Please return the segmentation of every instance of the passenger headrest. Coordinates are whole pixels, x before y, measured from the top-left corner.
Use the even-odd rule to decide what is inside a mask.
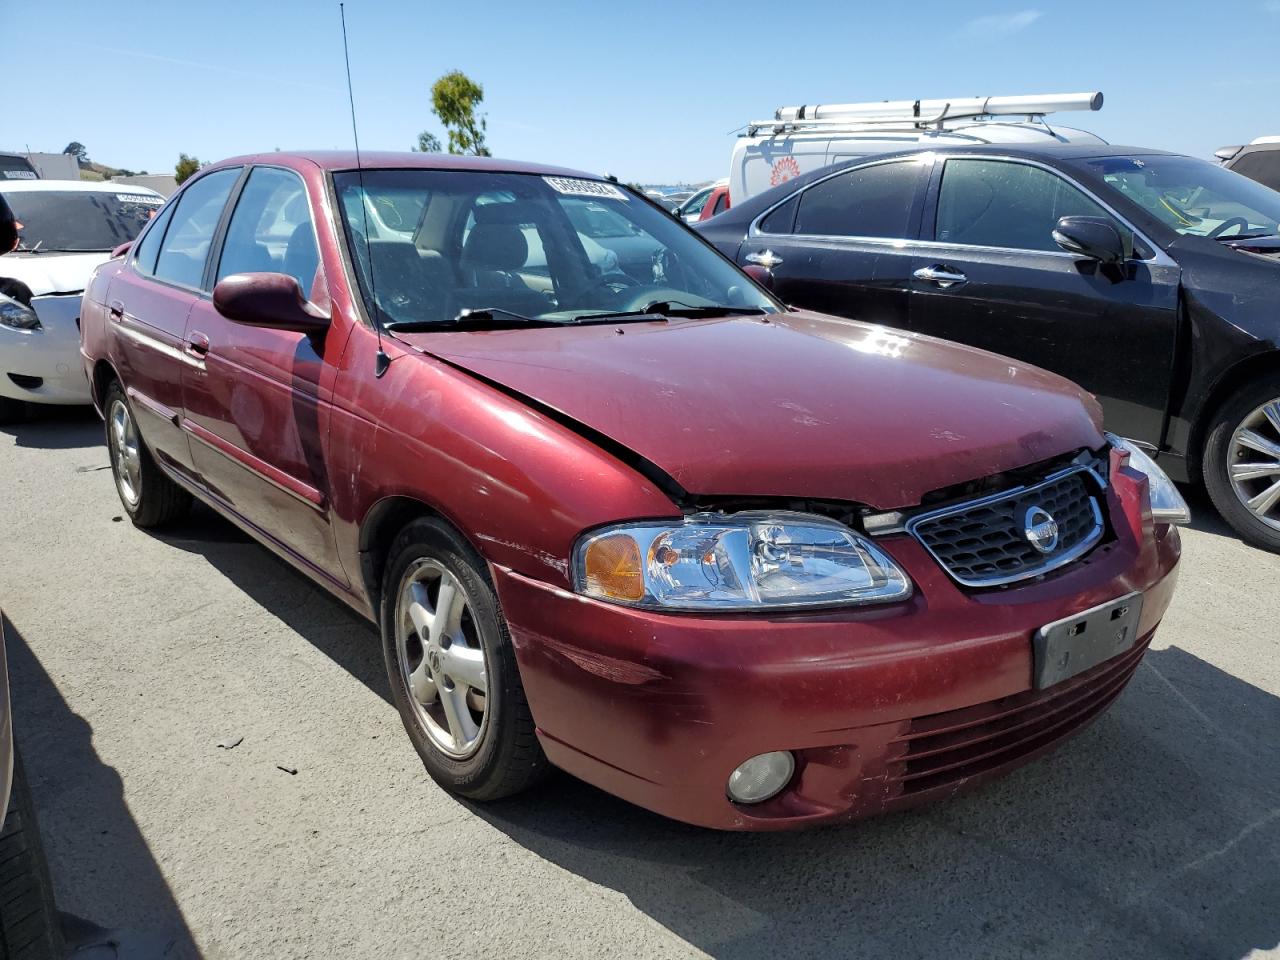
[[[528,258],[528,244],[520,228],[512,223],[500,222],[478,222],[467,237],[463,252],[463,260],[470,266],[505,271],[515,271],[524,266]]]

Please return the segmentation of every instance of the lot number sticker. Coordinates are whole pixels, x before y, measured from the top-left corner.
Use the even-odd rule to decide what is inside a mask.
[[[612,184],[589,180],[557,177],[543,177],[544,181],[556,191],[565,195],[628,200],[626,193]]]

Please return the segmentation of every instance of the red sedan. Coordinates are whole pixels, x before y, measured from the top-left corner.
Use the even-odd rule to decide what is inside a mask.
[[[689,230],[623,186],[569,170],[440,155],[354,155],[274,153],[216,163],[186,183],[125,254],[99,269],[82,304],[82,350],[124,508],[139,527],[169,522],[196,497],[381,626],[391,692],[426,768],[445,788],[481,801],[517,792],[553,765],[669,817],[718,828],[771,829],[846,819],[952,794],[1046,752],[1109,707],[1131,677],[1171,599],[1186,506],[1139,447],[1100,432],[1098,405],[1067,380],[982,351],[784,307]],[[651,254],[623,260],[593,239],[593,222],[623,220]]]

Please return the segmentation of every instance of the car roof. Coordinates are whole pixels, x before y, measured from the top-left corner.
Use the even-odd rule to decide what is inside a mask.
[[[602,176],[562,167],[489,157],[459,156],[440,153],[418,152],[364,151],[358,155],[352,150],[303,150],[299,151],[279,151],[233,157],[212,164],[208,169],[229,166],[253,164],[270,164],[296,166],[309,164],[330,171],[389,169],[424,169],[465,170],[498,173],[516,173],[601,180]]]
[[[924,153],[955,154],[998,154],[1004,156],[1032,159],[1045,157],[1070,160],[1120,156],[1157,155],[1177,156],[1171,152],[1152,148],[1096,143],[1080,143],[1076,144],[1053,141],[1044,143],[1000,143],[964,145],[935,145],[920,144],[908,149],[882,154],[870,154],[855,158],[862,161],[888,157],[907,156]]]
[[[107,181],[95,181],[44,179],[26,179],[8,180],[0,180],[0,192],[9,193],[36,192],[81,192],[118,194],[123,193],[148,195],[160,197],[159,193],[149,188],[130,184]]]

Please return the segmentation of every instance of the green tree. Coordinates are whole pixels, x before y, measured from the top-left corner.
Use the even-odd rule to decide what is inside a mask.
[[[87,148],[81,143],[77,141],[73,141],[64,148],[63,154],[70,155],[76,159],[78,165],[82,167],[86,166],[90,162],[87,153]]]
[[[180,153],[179,159],[175,167],[175,179],[179,185],[186,181],[200,169],[201,165],[200,161],[195,157]]]
[[[431,88],[433,110],[448,132],[448,153],[458,155],[491,156],[485,141],[486,122],[484,117],[477,114],[477,109],[484,99],[483,88],[460,71],[454,70],[440,77]]]
[[[415,152],[441,152],[443,148],[440,140],[433,134],[428,131],[422,131],[418,136],[418,145],[414,148]]]

